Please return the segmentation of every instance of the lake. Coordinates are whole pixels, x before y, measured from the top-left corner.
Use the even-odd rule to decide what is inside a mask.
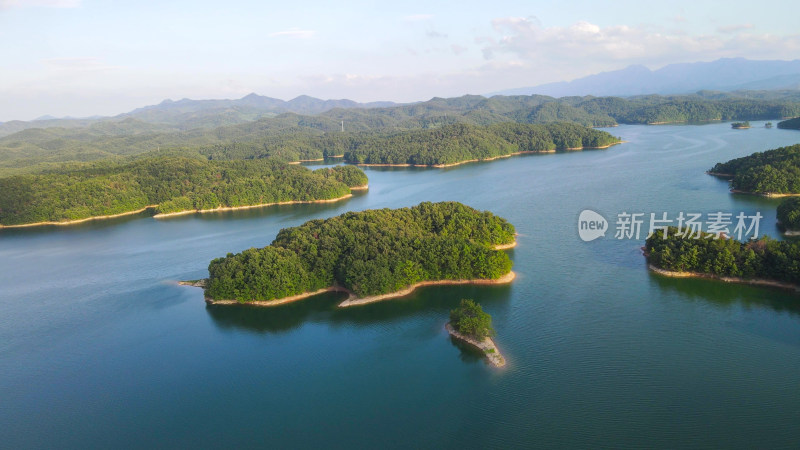
[[[760,233],[780,237],[774,223],[777,200],[729,193],[727,182],[703,173],[717,162],[800,142],[800,131],[765,129],[761,121],[748,130],[732,130],[730,124],[623,126],[607,130],[628,142],[605,150],[521,156],[445,169],[367,168],[371,188],[339,203],[285,206],[156,220],[143,215],[71,226],[0,230],[0,440],[5,448],[262,447],[276,448],[429,447],[441,448],[686,447],[766,448],[795,447],[800,440],[800,390],[794,376],[800,372],[800,294],[703,280],[665,278],[649,273],[641,253],[647,228],[638,239],[615,239],[613,231],[591,243],[580,240],[576,223],[581,210],[592,209],[607,218],[612,228],[619,213],[731,212],[761,213]],[[175,281],[207,277],[208,261],[227,253],[268,245],[282,228],[352,210],[411,206],[420,202],[453,200],[503,216],[517,227],[519,246],[510,252],[518,278],[507,286],[443,286],[422,288],[403,299],[338,310],[343,294],[327,294],[278,308],[205,306],[201,289],[178,286]],[[477,300],[493,317],[497,344],[509,362],[505,369],[490,368],[475,352],[451,340],[444,329],[450,311],[463,297]]]

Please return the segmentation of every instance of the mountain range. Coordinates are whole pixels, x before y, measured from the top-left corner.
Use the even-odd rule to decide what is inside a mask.
[[[294,113],[304,115],[317,115],[336,108],[347,109],[360,109],[396,106],[393,101],[361,103],[346,99],[334,100],[325,100],[303,95],[287,101],[251,93],[239,99],[221,99],[195,100],[186,98],[175,101],[168,99],[158,104],[135,109],[129,112],[110,117],[70,118],[57,118],[50,116],[44,116],[32,121],[10,121],[0,124],[0,136],[5,136],[31,128],[50,128],[54,127],[73,128],[82,128],[100,122],[114,122],[134,119],[144,122],[169,126],[182,130],[198,128],[211,128],[248,122],[266,117],[271,117],[285,113]]]
[[[632,65],[623,69],[600,73],[573,80],[512,89],[496,92],[489,95],[546,95],[554,97],[593,95],[594,96],[628,96],[654,94],[668,95],[693,93],[700,90],[732,91],[743,90],[777,90],[800,89],[800,59],[790,61],[774,60],[751,60],[743,58],[726,58],[708,62],[670,64],[654,71],[642,65]]]

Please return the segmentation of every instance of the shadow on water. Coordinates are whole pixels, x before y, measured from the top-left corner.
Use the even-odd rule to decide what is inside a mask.
[[[462,362],[469,364],[475,364],[483,362],[484,364],[488,364],[485,359],[483,352],[473,346],[451,336],[449,338],[452,345],[459,349],[459,357]]]
[[[167,218],[162,220],[173,222],[196,220],[200,220],[212,222],[217,221],[247,220],[276,215],[283,215],[291,217],[314,217],[324,212],[338,209],[351,200],[368,194],[369,190],[357,190],[352,192],[352,197],[333,202],[300,204],[275,205],[236,210],[189,214]]]
[[[724,308],[740,305],[750,308],[768,308],[775,311],[790,313],[794,315],[800,315],[800,293],[790,291],[777,288],[753,286],[705,279],[687,278],[682,279],[666,277],[650,273],[651,282],[662,290],[677,292],[682,296],[693,301],[701,301]]]
[[[221,329],[240,329],[261,334],[266,333],[278,334],[287,332],[299,327],[305,322],[328,323],[334,326],[349,326],[364,327],[376,324],[385,325],[415,317],[430,315],[440,316],[442,320],[446,320],[450,310],[456,307],[462,298],[472,298],[494,311],[507,307],[511,291],[511,285],[487,286],[467,285],[463,286],[433,286],[417,289],[409,296],[355,307],[341,308],[336,307],[346,296],[341,293],[328,293],[280,306],[273,307],[214,305],[207,305],[206,310],[216,326]]]
[[[207,305],[206,310],[216,326],[221,330],[234,329],[240,329],[261,334],[266,333],[279,334],[293,330],[312,318],[323,317],[347,297],[342,293],[326,293],[299,301],[275,307],[262,307],[250,305]]]
[[[62,232],[81,232],[102,230],[142,219],[176,222],[197,220],[216,221],[247,220],[275,215],[285,215],[293,218],[315,216],[325,212],[338,209],[352,199],[368,195],[369,190],[354,190],[351,197],[337,202],[266,206],[247,209],[202,213],[194,213],[159,219],[153,219],[155,212],[151,209],[140,213],[111,218],[102,218],[69,225],[47,225],[19,228],[0,228],[0,238],[16,236],[31,236],[36,234]]]
[[[46,225],[18,228],[0,228],[0,238],[5,236],[9,237],[14,236],[32,236],[38,234],[52,234],[56,232],[82,232],[106,229],[142,219],[151,219],[155,212],[151,209],[138,213],[111,218],[99,219],[95,219],[84,222],[67,225]]]

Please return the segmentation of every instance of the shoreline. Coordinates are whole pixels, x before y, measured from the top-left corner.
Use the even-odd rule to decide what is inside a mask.
[[[443,164],[412,164],[408,163],[394,164],[366,163],[351,163],[357,166],[372,167],[410,167],[447,168],[469,163],[478,162],[487,162],[519,155],[528,154],[543,154],[556,153],[560,151],[574,151],[598,149],[606,149],[616,145],[625,143],[628,141],[619,141],[605,146],[591,147],[559,148],[555,149],[528,151],[520,151],[488,158],[480,159],[473,159],[461,161],[453,163]]]
[[[332,203],[352,197],[352,192],[343,196],[331,199],[313,200],[304,200],[269,203],[231,207],[221,207],[212,209],[196,210],[187,210],[168,213],[159,213],[150,217],[159,219],[197,213],[206,213],[249,209],[280,205],[302,204],[325,203]],[[77,219],[68,221],[56,222],[50,221],[25,224],[5,225],[0,224],[0,229],[22,228],[53,225],[56,226],[64,226],[73,225],[98,220],[111,219],[125,216],[139,214],[157,208],[159,205],[149,205],[145,207],[137,210],[110,215],[94,216],[82,219]],[[350,191],[357,190],[368,190],[369,184],[360,186],[350,187]]]
[[[324,161],[324,158],[321,158],[317,159],[300,159],[296,161],[289,162],[288,164],[296,164],[294,165],[300,164],[306,162],[315,162]]]
[[[776,223],[780,232],[785,236],[793,237],[796,236],[800,236],[800,230],[791,229],[787,229],[781,222],[780,220],[777,220]]]
[[[306,292],[278,299],[266,300],[257,300],[240,302],[236,300],[222,299],[215,299],[205,296],[205,302],[209,305],[248,305],[269,307],[293,302],[328,292],[343,292],[348,294],[348,298],[336,306],[340,308],[360,305],[407,296],[419,287],[438,285],[459,285],[468,284],[483,285],[508,284],[516,278],[516,273],[512,271],[497,279],[446,280],[424,281],[416,283],[404,289],[390,293],[360,298],[356,297],[354,293],[348,289],[340,286],[332,286],[314,291]],[[179,281],[178,285],[205,288],[206,279],[187,281]]]
[[[78,219],[66,221],[56,222],[50,221],[30,223],[28,224],[4,225],[0,224],[0,229],[10,228],[22,228],[51,225],[60,226],[65,226],[83,223],[91,221],[109,219],[138,214],[157,207],[159,205],[149,205],[145,207],[134,211],[125,212],[111,215],[95,216],[82,219]]]
[[[153,216],[154,219],[159,219],[197,213],[208,213],[226,211],[240,210],[267,207],[268,206],[282,205],[301,204],[328,203],[336,202],[352,197],[352,193],[343,196],[331,199],[317,200],[304,200],[296,201],[276,202],[242,206],[230,207],[220,207],[211,209],[195,210],[189,210],[167,213],[160,213]],[[360,186],[358,189],[362,189]]]
[[[667,277],[676,278],[701,278],[721,281],[729,283],[746,284],[757,286],[773,287],[800,292],[800,285],[796,285],[791,283],[773,280],[756,278],[752,279],[748,279],[736,277],[726,277],[712,274],[708,274],[696,272],[679,272],[662,269],[657,267],[652,264],[648,263],[648,269],[653,272]]]
[[[727,178],[734,178],[735,175],[731,174],[706,171],[706,174],[713,176]]]
[[[800,193],[778,194],[780,193],[759,193],[734,189],[730,189],[730,192],[736,194],[741,194],[758,196],[768,198],[776,198],[795,197],[800,196]]]
[[[652,125],[675,124],[683,124],[700,123],[723,122],[723,119],[706,119],[708,120],[690,121],[692,120],[672,121],[650,122],[645,123],[645,125]],[[634,122],[630,125],[636,125]]]
[[[453,280],[421,281],[401,290],[390,293],[364,297],[360,298],[352,297],[347,299],[338,305],[338,307],[345,307],[358,306],[385,300],[403,297],[412,293],[416,288],[420,287],[440,285],[463,285],[468,284],[483,285],[506,284],[510,283],[515,279],[516,275],[515,271],[511,271],[497,279],[477,279]]]
[[[257,300],[240,302],[236,300],[218,300],[207,297],[204,297],[207,305],[249,305],[263,307],[277,306],[297,301],[328,292],[346,292],[352,296],[352,293],[348,290],[344,288],[336,286],[332,286],[330,287],[321,289],[314,291],[302,293],[278,299],[266,300]],[[178,284],[201,287],[194,284],[180,282]],[[204,288],[205,283],[203,283]]]
[[[452,337],[465,342],[477,348],[483,352],[484,356],[488,362],[498,368],[506,365],[506,361],[494,342],[490,337],[486,337],[482,342],[468,336],[462,334],[455,330],[448,322],[445,326],[445,328]]]
[[[498,244],[491,247],[494,250],[504,250],[511,249],[516,247],[518,243],[516,239],[512,242],[507,244]]]

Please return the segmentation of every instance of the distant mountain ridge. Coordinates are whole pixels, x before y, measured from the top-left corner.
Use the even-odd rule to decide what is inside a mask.
[[[592,96],[628,96],[654,94],[666,95],[691,93],[701,90],[715,90],[722,91],[800,89],[800,59],[790,61],[776,60],[751,60],[743,58],[724,58],[709,62],[671,64],[654,71],[642,65],[632,65],[620,70],[600,73],[570,81],[550,83],[536,86],[512,89],[496,92],[489,95],[530,95],[535,94],[556,97],[594,95]]]
[[[337,108],[346,109],[363,109],[398,106],[395,102],[385,101],[361,103],[346,99],[324,100],[302,95],[288,101],[251,93],[239,99],[219,99],[195,100],[186,98],[176,101],[167,99],[158,104],[146,106],[116,116],[106,117],[72,118],[57,118],[48,115],[40,117],[32,121],[24,121],[14,120],[0,123],[0,137],[28,129],[60,127],[67,128],[81,128],[96,123],[122,121],[129,119],[155,124],[171,126],[178,130],[187,130],[197,128],[212,128],[248,122],[266,117],[271,117],[285,113],[294,113],[304,115],[317,115]]]
[[[277,114],[288,112],[307,115],[321,113],[336,108],[368,108],[393,106],[397,103],[387,101],[366,103],[359,103],[349,99],[323,100],[306,95],[302,95],[288,101],[259,95],[255,93],[251,93],[239,99],[220,99],[194,100],[186,98],[176,101],[168,99],[156,105],[151,105],[136,109],[130,112],[122,114],[119,116],[134,117],[148,111],[171,111],[192,112],[211,109],[228,108],[250,108],[263,112],[269,112]]]

